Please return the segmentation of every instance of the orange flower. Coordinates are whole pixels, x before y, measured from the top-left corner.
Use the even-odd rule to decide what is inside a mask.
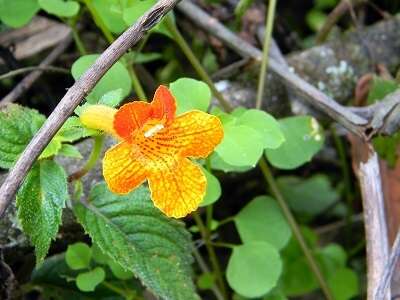
[[[91,106],[81,114],[81,121],[86,126],[103,130],[119,138],[121,142],[107,151],[103,161],[103,175],[111,191],[120,194],[128,193],[137,187],[147,179],[151,193],[151,197],[155,205],[168,216],[177,218],[185,216],[196,209],[203,198],[206,190],[206,178],[199,166],[191,162],[187,157],[198,158],[206,158],[221,141],[223,137],[223,130],[220,120],[215,116],[196,110],[190,111],[175,117],[176,105],[174,97],[165,86],[160,86],[155,93],[153,101],[149,103],[137,101],[124,105],[118,110],[99,105]]]

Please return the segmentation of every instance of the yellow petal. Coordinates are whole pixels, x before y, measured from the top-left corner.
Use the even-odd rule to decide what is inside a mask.
[[[102,105],[88,105],[83,111],[80,116],[80,119],[83,125],[89,128],[101,130],[112,135],[116,135],[113,124],[114,120],[114,115],[116,114],[117,110],[108,106]]]
[[[122,194],[128,193],[140,185],[146,178],[146,173],[145,169],[135,155],[134,149],[132,145],[126,142],[123,142],[113,147],[106,152],[103,161],[103,175],[110,190],[115,193]]]
[[[174,167],[169,167],[168,164],[159,164],[157,169],[153,168],[152,172],[148,174],[148,181],[151,192],[151,196],[155,206],[157,207],[169,217],[180,218],[185,216],[191,212],[197,209],[205,194],[206,188],[206,180],[205,176],[199,167],[186,158],[176,158],[177,160]]]

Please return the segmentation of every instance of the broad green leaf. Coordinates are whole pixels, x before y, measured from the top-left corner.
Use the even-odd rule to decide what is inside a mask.
[[[82,159],[83,157],[82,155],[76,147],[72,145],[68,144],[62,144],[62,146],[60,150],[58,151],[57,155],[74,158],[78,159]]]
[[[211,289],[215,284],[215,275],[212,273],[202,273],[197,280],[197,286],[201,289],[205,290],[206,289]]]
[[[250,170],[254,167],[252,166],[241,166],[243,167],[237,166],[233,166],[229,164],[222,160],[222,158],[215,152],[213,152],[209,158],[211,162],[211,166],[213,170],[220,170],[226,172],[240,172],[238,173],[245,172]]]
[[[194,286],[191,280],[191,266],[192,262],[190,236],[181,223],[166,217],[154,206],[150,199],[150,194],[147,188],[141,187],[126,195],[117,195],[110,192],[105,184],[99,184],[92,189],[89,198],[89,202],[85,206],[77,203],[75,211],[79,221],[95,243],[100,247],[102,251],[128,270],[132,271],[153,293],[164,299],[188,300],[199,299],[195,292]]]
[[[368,104],[372,104],[381,100],[387,95],[395,91],[399,88],[399,84],[394,80],[386,80],[382,78],[378,77],[374,77],[368,96],[367,101]]]
[[[53,14],[60,17],[72,17],[76,15],[79,11],[80,6],[78,2],[77,1],[69,0],[63,1],[65,0],[38,0],[40,7],[48,13]]]
[[[309,216],[316,216],[330,207],[339,199],[339,194],[331,185],[327,176],[321,174],[305,179],[299,177],[291,176],[279,177],[277,181],[281,191],[291,208],[297,212]]]
[[[311,160],[314,155],[322,148],[324,141],[323,133],[321,127],[315,119],[309,116],[296,116],[294,117],[284,118],[279,121],[280,125],[285,137],[285,141],[281,146],[276,149],[266,149],[265,152],[270,163],[274,166],[281,169],[293,169],[298,167]]]
[[[118,62],[111,67],[97,84],[91,92],[87,97],[88,102],[92,104],[96,103],[100,100],[102,96],[108,92],[121,88],[123,97],[125,97],[130,93],[131,89],[131,81],[128,70],[126,68],[122,63]],[[100,55],[94,54],[82,56],[72,64],[71,73],[76,81],[95,61]]]
[[[88,129],[84,127],[79,118],[80,117],[72,116],[67,119],[67,120],[61,128],[56,135],[62,142],[69,142],[71,143],[81,139],[85,137],[87,137],[98,134],[97,130]],[[89,104],[84,103],[84,106]]]
[[[0,167],[7,169],[12,167],[19,156],[46,119],[35,110],[29,109],[15,104],[11,104],[4,109],[0,111]]]
[[[288,300],[288,299],[285,295],[284,291],[283,291],[279,286],[275,288],[265,296],[261,299],[264,300]]]
[[[247,126],[252,128],[259,132],[261,136],[263,142],[264,148],[276,149],[286,140],[283,134],[279,124],[272,116],[265,112],[260,110],[253,109],[249,109],[244,112],[238,117],[237,124]]]
[[[78,270],[87,268],[90,266],[90,262],[92,257],[92,250],[87,244],[80,242],[76,243],[68,246],[65,257],[67,265],[72,269],[74,270]]]
[[[318,248],[317,255],[318,260],[321,262],[321,267],[323,271],[327,277],[331,277],[337,270],[346,266],[347,255],[345,251],[341,246],[337,244],[332,243],[319,250]]]
[[[231,288],[240,295],[251,298],[259,297],[267,293],[273,288],[275,287],[282,271],[282,263],[278,252],[275,247],[265,242],[251,242],[234,248],[228,263],[227,272],[227,280]]]
[[[234,166],[255,166],[262,154],[264,148],[259,133],[255,130],[247,126],[240,125],[236,125],[232,123],[228,123],[226,126],[224,123],[224,137],[221,143],[216,147],[215,152],[227,163]]]
[[[113,9],[113,5],[119,5],[120,1],[117,2],[112,0],[91,0],[94,7],[107,28],[113,33],[119,34],[124,31],[127,27],[122,17],[122,11],[123,7],[119,10]]]
[[[163,55],[161,53],[155,52],[146,52],[146,53],[134,51],[130,51],[129,53],[125,54],[126,59],[130,62],[132,63],[139,64],[143,64],[151,62],[158,60],[163,59]]]
[[[212,106],[210,113],[218,117],[224,126],[228,125],[230,123],[235,124],[237,120],[236,113],[240,114],[242,108],[235,109],[232,113],[229,114],[223,111],[218,107],[214,106],[213,108]]]
[[[206,206],[211,204],[217,201],[221,195],[221,187],[219,182],[217,178],[212,174],[205,169],[205,168],[201,167],[204,174],[205,174],[207,181],[207,186],[206,193],[203,200],[200,205],[201,206]]]
[[[328,280],[328,285],[333,295],[335,300],[347,300],[351,299],[359,294],[359,285],[357,275],[355,272],[347,268],[343,268],[336,271]]]
[[[51,242],[56,236],[61,220],[62,210],[65,206],[65,203],[69,196],[67,188],[67,177],[64,169],[53,161],[49,160],[43,160],[35,165],[28,174],[17,194],[17,199],[18,217],[21,223],[24,233],[28,235],[33,245],[35,246],[36,260],[39,265],[47,254]]]
[[[105,277],[105,273],[104,269],[100,267],[97,267],[87,272],[81,273],[76,277],[76,284],[78,288],[82,291],[88,292],[90,291],[94,291],[97,285],[104,281]]]
[[[283,248],[288,242],[291,236],[291,230],[277,203],[273,198],[266,196],[260,196],[255,198],[243,208],[235,218],[235,223],[241,239],[244,244],[250,243],[256,241],[265,241],[279,249]]]
[[[306,22],[309,27],[314,31],[317,32],[322,27],[326,20],[327,16],[324,12],[321,11],[316,9],[311,9],[306,15]]]
[[[92,256],[94,261],[100,264],[107,264],[110,259],[106,254],[104,254],[97,244],[93,244],[92,247]]]
[[[0,21],[11,27],[21,27],[28,23],[32,18],[36,14],[40,8],[38,4],[37,0],[0,0]]]
[[[123,99],[124,98],[123,94],[123,90],[120,88],[109,92],[108,92],[102,96],[98,103],[98,104],[102,104],[107,106],[114,107],[118,106]]]
[[[177,113],[178,115],[191,110],[196,110],[207,111],[211,101],[211,91],[207,84],[201,81],[189,78],[181,78],[170,84],[170,89],[176,100],[177,104]]]
[[[110,268],[112,272],[115,277],[122,280],[126,280],[131,278],[133,277],[133,273],[130,271],[126,270],[123,268],[117,263],[112,259],[108,259],[108,261],[107,263]]]
[[[48,158],[55,155],[60,151],[62,147],[62,143],[61,139],[56,136],[55,136],[46,147],[43,151],[39,157],[39,159],[43,159]]]

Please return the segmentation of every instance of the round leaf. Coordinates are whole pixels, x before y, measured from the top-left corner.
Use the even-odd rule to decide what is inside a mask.
[[[96,267],[96,268],[92,270],[87,272],[81,273],[76,277],[76,284],[79,289],[79,290],[87,292],[94,291],[97,285],[104,281],[105,277],[105,271],[100,267]]]
[[[254,109],[250,109],[241,113],[238,117],[237,124],[245,125],[254,129],[258,131],[262,137],[262,141],[265,148],[276,149],[286,140],[283,134],[279,124],[272,116],[265,112],[260,110]]]
[[[201,289],[210,289],[214,286],[215,282],[215,275],[212,273],[204,273],[200,275],[197,281],[197,286]]]
[[[259,297],[269,292],[276,285],[282,270],[282,263],[278,252],[275,247],[265,242],[254,242],[235,247],[229,261],[227,269],[227,279],[229,284],[234,291],[243,296],[251,298]]]
[[[28,23],[31,19],[38,11],[40,8],[36,0],[0,0],[0,20],[10,27],[20,27]]]
[[[211,204],[217,201],[221,195],[221,187],[219,182],[217,178],[212,174],[202,167],[201,166],[203,173],[204,173],[207,180],[207,186],[206,193],[203,200],[200,205],[201,206],[206,206]]]
[[[321,149],[324,139],[321,128],[315,119],[309,116],[294,116],[296,117],[291,117],[280,120],[280,125],[285,137],[285,141],[281,146],[276,149],[266,149],[265,152],[270,163],[277,168],[286,169],[293,169],[298,167],[311,160],[314,155]]]
[[[124,21],[122,17],[122,11],[118,11],[115,9],[113,9],[112,0],[91,0],[94,7],[98,13],[99,17],[101,18],[107,28],[113,33],[119,34],[127,28],[127,26]]]
[[[264,148],[262,143],[260,134],[255,130],[249,127],[241,125],[238,126],[232,123],[228,123],[227,125],[224,125],[224,137],[222,141],[215,150],[222,159],[225,162],[233,166],[255,166],[262,154]]]
[[[204,82],[189,78],[181,78],[170,84],[170,88],[172,93],[175,97],[177,102],[177,115],[194,109],[203,111],[207,111],[211,101],[211,92],[209,87]]]
[[[79,242],[72,245],[69,245],[65,257],[67,265],[72,269],[75,270],[83,269],[89,267],[91,258],[92,256],[92,251],[90,247],[84,243],[80,242]]]
[[[346,300],[351,299],[359,293],[358,278],[354,271],[347,268],[336,270],[335,274],[328,279],[328,285],[331,290],[335,300]]]
[[[70,0],[69,1],[59,0],[38,0],[40,7],[48,13],[53,14],[60,17],[71,17],[76,15],[79,11],[80,6],[78,2]]]
[[[122,94],[124,98],[130,93],[131,89],[131,82],[130,77],[128,71],[122,63],[118,62],[111,67],[97,84],[91,92],[87,97],[88,103],[97,103],[101,99],[103,95],[113,90],[122,89]],[[100,55],[95,54],[82,56],[72,64],[71,72],[75,80],[77,80],[95,61]]]
[[[269,243],[279,249],[283,248],[288,242],[291,236],[291,229],[282,213],[280,208],[273,198],[266,196],[259,196],[246,205],[235,218],[235,223],[240,236],[243,243],[247,244],[254,241],[264,241]]]

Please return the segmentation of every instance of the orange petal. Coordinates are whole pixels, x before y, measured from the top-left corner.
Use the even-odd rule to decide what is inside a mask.
[[[116,132],[121,138],[126,139],[130,139],[130,138],[136,129],[140,129],[146,122],[146,121],[150,119],[152,115],[152,109],[150,104],[142,101],[136,101],[124,105],[119,109],[115,115],[114,120],[114,128]]]
[[[153,109],[153,117],[156,119],[163,119],[165,116],[167,123],[173,120],[176,110],[176,104],[175,99],[167,87],[160,85],[157,89],[154,96],[153,100],[151,104]]]
[[[223,127],[218,117],[200,111],[194,110],[183,114],[177,117],[169,127],[164,132],[160,133],[157,139],[166,141],[171,139],[175,147],[180,148],[180,156],[199,157],[206,158],[221,141],[223,137]]]
[[[167,165],[159,164],[159,170],[149,173],[148,179],[149,187],[151,191],[151,196],[155,206],[165,213],[168,217],[180,218],[185,216],[191,212],[197,209],[205,194],[206,188],[206,180],[205,176],[199,167],[186,158],[179,158],[174,167],[168,167]]]
[[[136,158],[131,143],[123,142],[111,148],[106,152],[103,161],[103,175],[110,190],[115,193],[121,194],[125,194],[137,187],[146,179],[146,173],[145,169]]]

